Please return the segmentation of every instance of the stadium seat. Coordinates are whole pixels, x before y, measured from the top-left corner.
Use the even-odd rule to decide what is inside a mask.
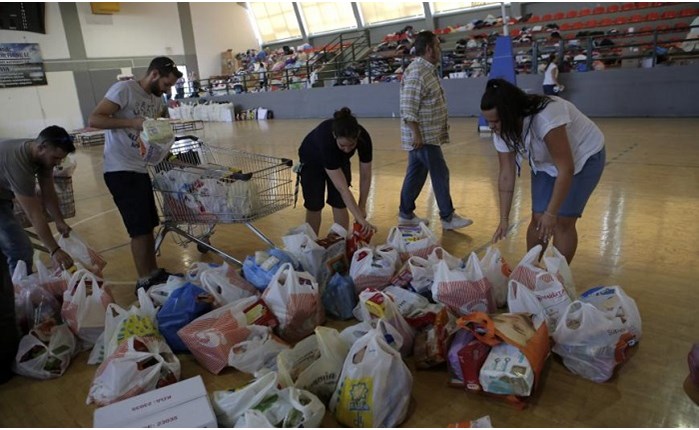
[[[537,15],[532,15],[527,22],[528,23],[537,23],[541,21],[541,18]]]
[[[619,10],[619,6],[614,4],[609,6],[608,6],[606,10],[607,13],[617,13]]]
[[[647,2],[637,2],[636,5],[637,8],[647,8],[651,6],[651,3]]]
[[[552,14],[545,14],[541,17],[541,21],[551,21],[553,18]]]
[[[621,8],[623,12],[624,11],[627,11],[634,10],[636,7],[635,3],[624,3]]]
[[[646,15],[646,21],[652,21],[660,19],[660,14],[656,12],[651,12]]]
[[[622,25],[627,24],[628,20],[627,17],[623,17],[623,16],[621,17],[617,17],[614,21],[615,25]]]
[[[605,8],[600,6],[596,6],[598,7],[594,7],[592,11],[593,14],[601,14],[605,13]]]
[[[597,27],[598,25],[598,24],[596,20],[589,20],[585,22],[584,27],[585,28],[591,29]]]
[[[651,26],[644,26],[639,29],[639,32],[650,32],[654,30],[655,29]]]
[[[583,22],[576,22],[572,25],[572,29],[575,30],[580,30],[584,28],[584,26]]]
[[[677,30],[684,30],[689,28],[689,24],[685,22],[679,22],[675,24],[674,27]]]
[[[610,18],[604,18],[598,22],[598,25],[602,27],[605,26],[609,26],[614,25],[614,21]]]
[[[687,9],[682,9],[680,12],[680,16],[683,17],[690,17],[695,15],[698,14],[696,10],[692,8],[685,8]]]
[[[572,24],[565,22],[567,23],[563,23],[560,27],[560,30],[563,31],[567,31],[572,29]]]
[[[565,14],[563,12],[559,12],[555,14],[554,15],[553,19],[556,20],[560,20],[565,18]]]
[[[576,18],[577,16],[577,11],[573,10],[572,10],[568,12],[567,11],[566,18],[570,19],[571,18]]]
[[[661,17],[665,20],[675,19],[677,17],[677,13],[674,11],[666,11],[662,13]]]
[[[664,32],[670,30],[670,26],[666,24],[661,24],[657,26],[656,27],[656,31],[660,32]]]
[[[642,22],[644,19],[644,17],[638,14],[634,14],[629,18],[629,22],[631,23],[635,23]]]
[[[591,14],[591,9],[587,8],[583,9],[582,9],[579,14],[580,17],[587,16]]]

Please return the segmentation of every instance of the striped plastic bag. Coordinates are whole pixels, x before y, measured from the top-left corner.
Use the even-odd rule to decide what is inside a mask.
[[[434,300],[445,305],[454,313],[458,315],[466,315],[472,312],[495,312],[496,306],[492,294],[492,286],[481,268],[479,260],[475,253],[471,253],[467,261],[466,268],[462,270],[458,269],[450,270],[446,261],[442,260],[434,268],[435,275],[432,287],[432,293]]]

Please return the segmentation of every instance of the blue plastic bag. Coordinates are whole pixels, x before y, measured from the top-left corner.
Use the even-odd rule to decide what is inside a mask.
[[[299,262],[287,253],[277,248],[272,248],[266,251],[270,257],[276,257],[279,261],[266,270],[255,262],[255,256],[247,256],[244,261],[242,270],[244,278],[252,284],[259,290],[264,291],[282,264],[289,263],[294,267],[294,270],[299,271],[303,270]]]
[[[357,297],[354,290],[354,284],[351,277],[347,275],[344,276],[339,273],[335,273],[328,283],[322,295],[322,302],[327,314],[337,319],[345,320],[353,318],[353,310],[357,303]]]
[[[196,299],[201,295],[209,295],[203,289],[191,283],[184,284],[184,286],[173,291],[157,314],[158,327],[160,332],[165,339],[167,343],[174,352],[188,352],[189,350],[177,334],[177,331],[198,317],[212,310],[212,304],[207,302]]]

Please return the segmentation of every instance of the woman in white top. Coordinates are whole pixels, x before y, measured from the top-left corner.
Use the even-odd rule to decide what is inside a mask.
[[[543,88],[543,93],[546,95],[556,95],[555,87],[560,86],[558,81],[558,77],[559,71],[556,62],[556,54],[550,54],[546,66],[544,75]]]
[[[531,168],[532,217],[527,233],[528,250],[541,243],[545,246],[551,238],[554,245],[570,262],[575,254],[577,243],[576,221],[581,216],[588,199],[600,179],[605,163],[604,136],[598,127],[571,103],[555,96],[529,95],[511,83],[502,79],[490,79],[481,101],[481,110],[494,133],[494,144],[499,156],[500,223],[493,237],[494,242],[504,238],[507,232],[514,188],[515,174],[523,163],[528,163]]]

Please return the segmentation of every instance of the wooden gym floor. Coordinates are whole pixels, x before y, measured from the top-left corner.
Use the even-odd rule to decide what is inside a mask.
[[[447,387],[447,370],[414,371],[413,408],[405,427],[437,427],[490,414],[494,427],[699,427],[699,407],[688,398],[682,387],[688,373],[687,355],[692,343],[699,342],[699,324],[696,312],[699,301],[697,258],[699,254],[699,139],[699,119],[598,119],[598,123],[606,136],[608,165],[579,225],[580,244],[572,268],[579,293],[597,285],[620,285],[637,303],[643,319],[643,338],[633,356],[610,382],[599,384],[572,375],[554,355],[548,362],[537,393],[526,410],[519,411],[499,401]],[[427,184],[418,202],[418,215],[427,216],[446,250],[461,257],[474,250],[483,251],[498,223],[497,194],[497,158],[490,139],[477,136],[475,119],[455,118],[451,120],[452,144],[443,149],[451,172],[451,194],[458,212],[474,219],[474,225],[461,231],[443,233],[439,225],[438,210]],[[73,180],[78,214],[68,222],[109,261],[104,272],[120,305],[134,301],[135,274],[125,229],[102,179],[102,146],[77,150],[78,167]],[[96,367],[86,365],[88,352],[77,355],[63,377],[42,382],[17,376],[0,387],[0,425],[7,427],[91,427],[94,407],[84,404]],[[368,207],[370,219],[379,229],[373,243],[382,243],[395,221],[407,155],[399,147],[399,123],[397,119],[360,119],[374,140],[374,184]],[[297,160],[297,145],[320,120],[273,120],[265,122],[248,121],[231,124],[211,123],[199,134],[206,143]],[[499,246],[513,267],[525,253],[525,233],[530,214],[529,173],[526,169],[517,184],[512,214],[513,233]],[[240,258],[266,247],[244,225],[220,225],[212,239],[213,244]],[[207,373],[189,355],[181,355],[183,380],[201,373],[209,391],[233,388],[250,378],[230,367],[217,376]],[[194,260],[221,262],[215,254],[201,255],[192,244],[183,249],[167,236],[158,263],[171,271],[185,271]],[[304,211],[300,200],[298,209],[289,208],[259,220],[255,225],[278,244],[285,231],[304,222]],[[331,212],[326,210],[321,230],[326,231],[331,221]],[[359,183],[355,158],[354,164],[355,190]],[[325,424],[335,423],[328,414]]]

